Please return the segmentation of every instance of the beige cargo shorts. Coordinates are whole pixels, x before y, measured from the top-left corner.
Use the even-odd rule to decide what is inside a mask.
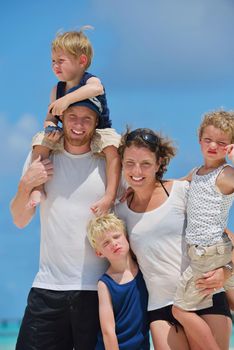
[[[200,289],[197,289],[195,283],[197,279],[203,277],[204,273],[214,270],[227,264],[232,260],[232,252],[233,248],[231,240],[226,235],[223,239],[214,245],[206,247],[191,245],[188,249],[188,254],[191,260],[190,265],[183,273],[179,281],[174,301],[174,305],[188,311],[204,309],[212,306],[212,294],[205,296],[202,294]],[[234,276],[231,276],[226,282],[223,289],[227,290],[234,287]]]

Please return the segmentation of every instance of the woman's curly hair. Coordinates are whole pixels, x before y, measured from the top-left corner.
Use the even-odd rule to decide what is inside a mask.
[[[152,130],[147,128],[139,128],[132,131],[127,127],[127,131],[122,135],[119,148],[118,147],[118,152],[122,160],[123,159],[125,150],[127,147],[134,146],[139,148],[144,147],[148,149],[155,154],[156,160],[161,163],[159,169],[156,174],[156,179],[161,180],[164,174],[167,170],[167,167],[171,159],[175,156],[176,152],[176,148],[174,147],[173,142],[169,138],[163,137],[159,134]]]

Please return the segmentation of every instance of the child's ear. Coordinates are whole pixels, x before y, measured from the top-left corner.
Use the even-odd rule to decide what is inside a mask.
[[[80,64],[84,67],[88,66],[87,65],[88,59],[86,55],[85,54],[81,54],[79,58]]]
[[[96,250],[95,251],[96,256],[101,257],[99,258],[103,258],[104,257],[102,253],[100,251]]]

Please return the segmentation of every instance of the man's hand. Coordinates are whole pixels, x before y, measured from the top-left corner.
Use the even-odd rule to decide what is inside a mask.
[[[22,228],[26,226],[31,220],[35,212],[35,208],[29,207],[27,205],[29,201],[30,195],[33,189],[38,186],[43,184],[50,180],[53,174],[53,166],[49,158],[42,161],[40,156],[35,160],[33,161],[21,179],[18,186],[18,190],[10,205],[11,212],[14,223],[17,227]]]
[[[40,156],[35,160],[33,161],[24,175],[21,180],[22,180],[24,185],[31,193],[31,190],[35,187],[45,183],[49,180],[50,180],[53,175],[53,167],[52,162],[48,159],[46,159],[42,161],[40,160]]]

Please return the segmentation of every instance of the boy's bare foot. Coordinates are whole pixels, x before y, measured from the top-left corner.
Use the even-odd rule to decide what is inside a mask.
[[[33,208],[40,204],[42,200],[43,201],[46,197],[46,195],[44,191],[34,190],[33,190],[30,195],[30,197],[29,201],[27,205],[27,208]]]
[[[112,200],[109,196],[105,196],[98,201],[93,204],[90,209],[91,209],[93,213],[97,216],[100,216],[105,214],[108,213],[113,205],[113,198]]]

